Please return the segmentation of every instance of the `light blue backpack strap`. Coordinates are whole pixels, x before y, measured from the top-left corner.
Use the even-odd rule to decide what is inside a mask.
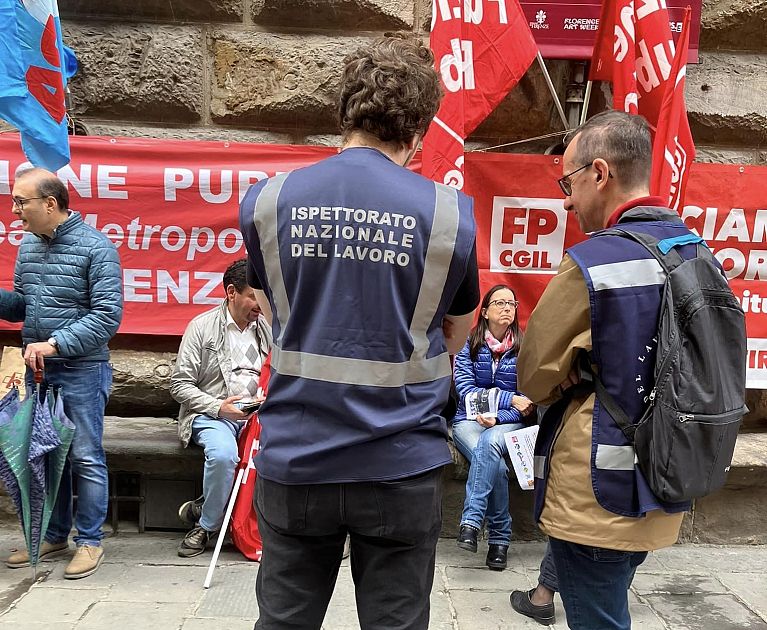
[[[707,247],[705,240],[701,237],[694,234],[689,234],[681,236],[664,239],[658,242],[657,247],[665,256],[672,249],[675,247],[690,244],[702,244]]]

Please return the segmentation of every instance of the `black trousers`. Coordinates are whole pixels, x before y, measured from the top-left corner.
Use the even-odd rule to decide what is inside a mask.
[[[436,546],[441,526],[441,472],[441,468],[410,478],[383,482],[305,485],[286,485],[258,478],[254,501],[263,543],[263,554],[256,582],[256,592],[260,615],[255,630],[320,630],[334,589],[347,532],[351,541],[351,569],[354,582],[359,622],[362,630],[426,630],[429,624],[430,596],[434,573]]]

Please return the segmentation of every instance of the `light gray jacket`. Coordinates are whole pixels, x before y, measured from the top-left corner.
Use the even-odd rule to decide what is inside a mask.
[[[171,378],[170,393],[180,406],[178,433],[183,446],[188,446],[191,436],[193,419],[199,415],[206,415],[216,419],[222,401],[228,397],[228,384],[231,374],[231,362],[226,324],[227,301],[223,301],[221,305],[192,319],[184,332]],[[270,328],[263,317],[259,317],[258,323],[255,329],[256,339],[263,362],[271,347],[272,337]]]

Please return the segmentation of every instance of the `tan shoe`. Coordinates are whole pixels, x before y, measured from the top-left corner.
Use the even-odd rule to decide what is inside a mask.
[[[49,561],[64,555],[68,552],[68,542],[64,542],[54,544],[44,541],[41,546],[39,556],[39,561]],[[13,569],[26,567],[30,566],[28,551],[24,549],[11,554],[6,560],[6,566]]]
[[[89,576],[96,572],[100,565],[104,557],[104,553],[103,548],[99,546],[82,545],[77,547],[75,554],[65,570],[64,575],[65,579],[77,579]]]

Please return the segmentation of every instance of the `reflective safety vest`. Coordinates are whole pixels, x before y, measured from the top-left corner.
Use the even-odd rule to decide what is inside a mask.
[[[589,239],[569,249],[568,253],[583,273],[589,291],[592,340],[592,351],[589,359],[606,388],[631,419],[636,423],[648,405],[653,382],[660,303],[665,274],[657,260],[640,244],[619,236],[599,236],[598,231]],[[597,398],[593,412],[591,466],[592,485],[597,502],[606,510],[624,516],[639,517],[656,508],[675,513],[689,509],[690,503],[664,503],[654,496],[636,462],[634,448]],[[678,215],[666,208],[636,207],[624,213],[619,222],[620,229],[647,233],[660,240],[691,234]],[[542,422],[536,447],[535,471],[540,480],[536,484],[536,514],[538,519],[543,509],[549,466],[548,458],[555,443],[567,401],[552,406]],[[677,250],[685,258],[695,257],[697,245],[685,245]]]
[[[449,395],[451,368],[441,327],[444,317],[464,279],[476,236],[471,199],[451,188],[432,182],[398,165],[374,148],[350,148],[317,164],[259,182],[251,188],[241,203],[240,220],[249,258],[272,307],[274,341],[268,398],[259,413],[262,424],[261,450],[255,461],[260,475],[277,482],[293,484],[387,480],[415,475],[450,462],[445,421],[439,414]]]

